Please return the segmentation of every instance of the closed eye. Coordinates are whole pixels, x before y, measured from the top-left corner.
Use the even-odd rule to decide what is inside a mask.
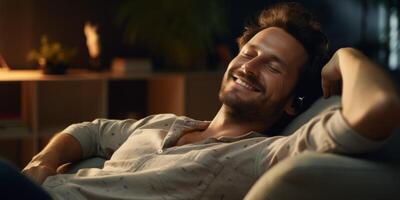
[[[280,74],[281,74],[281,71],[279,67],[275,66],[272,64],[266,64],[267,69],[273,73]]]

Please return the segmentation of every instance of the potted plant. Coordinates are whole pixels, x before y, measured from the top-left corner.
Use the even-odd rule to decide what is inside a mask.
[[[222,37],[228,32],[224,0],[188,0],[184,1],[168,0],[149,1],[137,0],[122,1],[117,13],[117,22],[123,30],[124,38],[128,45],[134,45],[149,53],[159,61],[165,68],[174,69],[183,69],[204,67],[207,63],[207,56],[215,52],[214,38],[218,37]]]
[[[67,68],[71,62],[72,57],[75,55],[76,51],[73,49],[68,49],[64,47],[58,42],[49,42],[47,36],[42,36],[41,41],[41,45],[39,50],[33,50],[29,52],[28,56],[28,60],[37,62],[45,74],[65,74]]]

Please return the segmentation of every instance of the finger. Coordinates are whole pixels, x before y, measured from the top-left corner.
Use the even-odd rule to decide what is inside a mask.
[[[49,175],[45,174],[42,173],[36,178],[36,182],[40,184],[42,184],[48,176]]]
[[[31,172],[31,170],[27,169],[29,170],[24,169],[24,170],[20,172],[27,177],[31,177],[35,174]]]
[[[46,179],[48,177],[56,174],[52,169],[45,167],[33,167],[35,168],[25,169],[22,172],[20,172],[31,180],[39,184],[42,184]]]
[[[24,176],[28,178],[34,182],[38,182],[36,181],[37,179],[37,173],[36,173],[31,170],[24,170],[22,173]]]
[[[33,181],[39,184],[42,184],[47,178],[48,177],[52,175],[54,175],[48,172],[49,171],[40,170],[38,171],[37,171],[32,179],[33,179]]]

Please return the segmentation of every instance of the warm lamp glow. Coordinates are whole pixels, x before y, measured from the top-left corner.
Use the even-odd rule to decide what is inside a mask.
[[[99,54],[100,54],[99,37],[97,31],[97,26],[94,25],[89,22],[87,22],[84,27],[84,31],[86,38],[86,42],[89,52],[90,57],[93,58],[98,58]]]

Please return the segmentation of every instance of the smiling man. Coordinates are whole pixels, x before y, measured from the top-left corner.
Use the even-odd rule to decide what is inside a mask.
[[[284,112],[293,115],[295,114],[292,104],[292,93],[304,65],[307,59],[307,53],[302,44],[280,27],[271,27],[261,31],[243,46],[239,54],[231,62],[226,72],[224,77],[220,94],[220,99],[224,103],[221,112],[225,112],[234,117],[239,118],[241,122],[250,121],[254,123],[258,123],[260,127],[251,127],[256,131],[262,131],[267,129],[275,123]]]
[[[219,96],[223,105],[212,121],[201,121],[171,114],[163,114],[150,116],[140,120],[118,120],[98,119],[94,121],[71,125],[55,137],[24,169],[23,173],[38,183],[55,199],[242,199],[253,184],[265,171],[286,158],[297,155],[307,150],[312,151],[342,153],[359,153],[375,149],[381,145],[381,141],[389,136],[399,119],[400,101],[395,87],[384,72],[357,50],[348,48],[338,50],[322,71],[322,87],[326,97],[339,93],[338,82],[343,85],[342,107],[337,107],[326,112],[313,119],[291,135],[270,137],[259,133],[275,134],[276,127],[307,108],[315,99],[316,93],[315,86],[320,87],[321,62],[327,48],[327,41],[321,32],[318,24],[304,8],[295,3],[282,3],[261,12],[257,26],[248,27],[239,41],[241,51],[229,64],[223,79]],[[94,156],[107,159],[103,168],[82,169],[75,174],[57,174],[56,169],[63,164]]]

